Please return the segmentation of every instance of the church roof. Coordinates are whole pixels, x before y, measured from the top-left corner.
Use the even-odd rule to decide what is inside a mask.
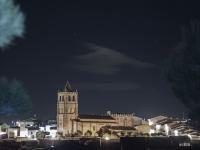
[[[107,115],[89,115],[79,114],[78,118],[81,119],[92,119],[105,120],[116,120],[112,117]]]
[[[133,127],[127,126],[106,126],[106,128],[113,130],[137,130]]]
[[[73,90],[69,82],[67,80],[66,86],[65,84],[64,91],[67,92],[73,92]]]

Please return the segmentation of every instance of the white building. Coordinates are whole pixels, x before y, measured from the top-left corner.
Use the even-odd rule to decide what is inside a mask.
[[[155,133],[159,133],[164,132],[165,135],[170,136],[187,136],[191,138],[198,138],[198,140],[200,136],[200,132],[196,130],[191,128],[187,123],[187,120],[176,119],[170,118],[163,116],[159,116],[157,117],[153,117],[155,118],[148,119],[150,127],[156,131]]]
[[[12,127],[7,129],[8,138],[15,138],[19,136],[20,136],[20,128],[18,127]]]

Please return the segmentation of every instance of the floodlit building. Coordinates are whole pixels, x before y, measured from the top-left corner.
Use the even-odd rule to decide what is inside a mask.
[[[57,127],[50,127],[50,131],[48,132],[50,132],[50,136],[51,138],[55,138],[57,135]]]
[[[77,90],[73,90],[68,82],[67,83],[63,90],[58,90],[57,97],[57,126],[58,132],[65,136],[69,136],[77,133],[78,132],[82,134],[80,135],[85,135],[90,134],[93,136],[97,135],[97,131],[99,131],[101,127],[108,126],[116,126],[133,127],[134,125],[138,125],[142,123],[142,119],[138,117],[137,117],[133,114],[123,114],[117,113],[119,114],[113,114],[109,111],[104,115],[87,115],[79,114],[78,109],[78,92]]]
[[[111,113],[111,111],[107,111],[107,115],[112,117],[117,121],[115,122],[119,125],[117,126],[127,126],[132,127],[137,125],[141,125],[143,121],[143,119],[134,115],[134,113],[129,113],[131,114],[127,113]]]
[[[36,137],[38,130],[39,132],[39,127],[29,127],[28,130],[28,138],[31,139],[36,139],[37,135]]]
[[[137,133],[137,131],[135,127],[127,126],[105,126],[105,128],[106,128],[111,132],[111,136],[113,134],[115,134],[119,136],[135,136]]]
[[[22,127],[26,128],[24,127],[31,127],[35,125],[35,123],[36,119],[34,118],[29,118],[24,120],[18,121],[16,122],[16,126]]]
[[[20,127],[19,132],[19,134],[20,132],[19,137],[28,137],[28,128],[22,127]]]
[[[158,117],[154,117],[149,119],[148,120],[150,127],[152,125],[156,125],[157,123],[166,119],[168,119],[168,117],[164,116],[156,116]]]
[[[151,127],[147,124],[142,124],[134,127],[136,128],[138,134],[149,134],[151,129]]]
[[[19,136],[20,136],[20,128],[18,127],[11,127],[7,129],[8,138],[15,138]]]
[[[51,138],[55,138],[57,134],[57,125],[55,121],[53,120],[49,120],[45,126],[44,125],[44,130],[42,130],[49,133],[48,137]]]
[[[200,132],[194,129],[187,124],[187,120],[169,118],[164,116],[157,116],[159,117],[155,117],[148,120],[151,127],[151,129],[155,129],[156,131],[156,133],[162,133],[163,135],[172,136],[189,136],[191,138],[196,138],[200,136]]]

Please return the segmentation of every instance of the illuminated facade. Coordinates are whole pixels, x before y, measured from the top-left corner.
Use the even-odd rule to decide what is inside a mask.
[[[76,127],[78,127],[74,124],[74,120],[78,117],[78,93],[77,91],[73,91],[69,83],[68,82],[62,91],[58,90],[57,110],[57,122],[58,132],[62,132],[64,136],[65,135],[71,134],[77,131]]]
[[[132,127],[135,125],[138,125],[142,123],[142,119],[138,117],[134,116],[134,114],[113,114],[109,111],[104,115],[87,115],[79,114],[78,111],[78,94],[77,90],[73,90],[70,85],[71,84],[67,83],[64,88],[63,90],[58,90],[57,96],[57,126],[58,132],[65,136],[69,136],[78,132],[82,135],[85,135],[89,133],[90,135],[95,136],[100,129],[100,128],[105,126]]]

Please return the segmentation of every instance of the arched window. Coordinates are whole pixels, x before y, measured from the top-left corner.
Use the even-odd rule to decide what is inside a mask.
[[[74,113],[74,108],[71,108],[70,113]]]
[[[73,96],[73,101],[75,101],[75,96]]]
[[[71,101],[71,96],[68,96],[68,101]]]
[[[93,131],[95,131],[95,126],[93,126]]]
[[[62,101],[64,101],[64,96],[62,96]]]
[[[124,126],[127,126],[127,118],[125,118],[124,121]]]

